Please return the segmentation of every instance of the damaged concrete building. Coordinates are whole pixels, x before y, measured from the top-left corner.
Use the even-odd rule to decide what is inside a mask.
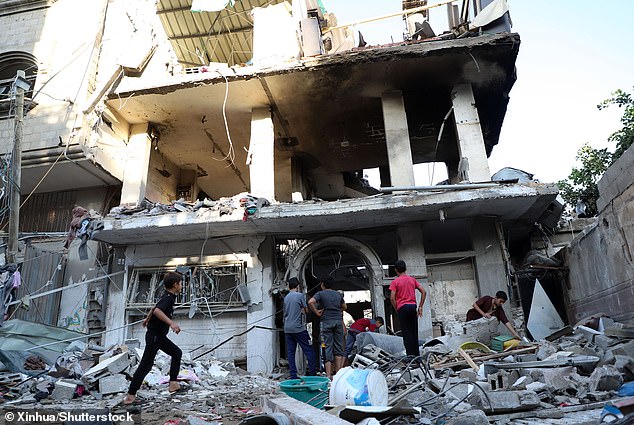
[[[512,266],[529,251],[529,237],[535,223],[552,226],[557,186],[533,181],[493,179],[487,160],[498,141],[513,83],[520,36],[511,32],[507,15],[485,23],[482,31],[462,38],[449,31],[435,37],[421,36],[428,13],[449,14],[451,29],[461,13],[457,1],[434,9],[421,3],[406,20],[411,29],[402,43],[360,47],[358,35],[315,1],[242,0],[220,11],[195,12],[191,0],[30,1],[0,1],[0,26],[7,29],[0,43],[0,88],[10,88],[17,70],[24,70],[30,83],[22,145],[21,255],[25,282],[17,299],[49,285],[57,298],[40,297],[41,310],[19,311],[15,316],[96,334],[104,346],[142,338],[141,319],[153,305],[163,272],[176,269],[187,277],[176,314],[183,331],[173,339],[194,357],[212,353],[217,359],[243,361],[250,372],[271,372],[285,352],[277,330],[285,280],[297,275],[311,295],[320,276],[333,275],[354,319],[373,314],[385,317],[388,330],[396,332],[400,326],[388,299],[395,260],[405,259],[409,273],[424,283],[429,295],[419,326],[421,340],[464,316],[476,297],[505,290],[518,297]],[[74,240],[66,258],[60,246],[75,204],[98,212],[93,240]],[[0,135],[4,154],[12,151],[14,119],[12,97],[1,95]],[[448,181],[444,185],[416,186],[414,166],[427,163],[447,169]],[[382,188],[372,188],[363,177],[366,169],[379,169]],[[88,260],[79,260],[78,245],[86,244]],[[95,279],[89,286],[75,283]]]

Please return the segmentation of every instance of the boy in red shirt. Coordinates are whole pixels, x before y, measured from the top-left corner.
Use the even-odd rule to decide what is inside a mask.
[[[357,335],[362,332],[376,332],[384,323],[383,317],[377,317],[374,319],[362,318],[355,321],[348,329],[347,337],[346,342],[346,346],[345,357],[348,358],[351,352],[353,347],[356,340]]]
[[[402,260],[396,260],[394,267],[398,277],[392,281],[389,288],[391,293],[390,299],[393,307],[397,311],[402,332],[403,342],[408,356],[420,356],[418,341],[418,317],[422,317],[422,310],[426,297],[426,291],[414,278],[406,274],[406,263]],[[421,294],[421,298],[417,309],[416,294],[417,289]]]

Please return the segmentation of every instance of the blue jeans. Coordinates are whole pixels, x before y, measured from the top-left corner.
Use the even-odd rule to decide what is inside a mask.
[[[298,379],[295,358],[295,354],[298,343],[308,360],[309,370],[308,375],[315,376],[316,366],[315,354],[310,343],[310,339],[307,331],[305,330],[298,333],[285,333],[285,337],[289,367],[290,379]]]
[[[356,341],[357,335],[360,333],[350,329],[348,329],[347,337],[346,339],[345,358],[349,357],[354,345]]]

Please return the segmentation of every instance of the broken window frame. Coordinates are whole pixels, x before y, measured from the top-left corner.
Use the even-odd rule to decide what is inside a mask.
[[[219,310],[223,311],[230,308],[243,308],[248,300],[248,294],[246,290],[246,264],[240,260],[236,262],[196,264],[178,267],[179,271],[183,269],[188,269],[183,274],[183,290],[176,298],[175,308],[185,308],[198,307],[192,311],[199,311],[204,315]],[[127,293],[126,311],[142,313],[155,305],[163,293],[162,278],[166,272],[173,271],[175,267],[160,266],[156,267],[135,267],[130,271]]]

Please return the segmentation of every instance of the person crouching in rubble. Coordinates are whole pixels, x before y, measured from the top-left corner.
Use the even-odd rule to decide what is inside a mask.
[[[503,291],[498,291],[495,297],[488,296],[484,296],[474,302],[471,309],[467,313],[466,318],[467,322],[479,319],[483,317],[488,318],[495,317],[506,326],[513,336],[520,340],[522,339],[516,331],[506,316],[502,306],[508,299],[507,294]]]
[[[357,335],[363,332],[378,332],[378,330],[384,323],[383,317],[377,317],[373,319],[361,318],[352,323],[348,329],[346,342],[346,346],[345,357],[348,359],[352,351],[352,349],[356,341]]]
[[[142,358],[134,374],[127,394],[123,401],[123,405],[131,405],[135,403],[137,392],[146,376],[151,371],[158,349],[171,356],[170,377],[168,388],[170,394],[177,392],[180,388],[177,378],[180,368],[182,350],[166,337],[170,329],[177,334],[182,330],[172,319],[174,305],[176,297],[182,290],[182,275],[176,272],[169,272],[164,275],[163,282],[165,292],[158,302],[150,311],[142,325],[148,328],[145,337],[145,346]]]

